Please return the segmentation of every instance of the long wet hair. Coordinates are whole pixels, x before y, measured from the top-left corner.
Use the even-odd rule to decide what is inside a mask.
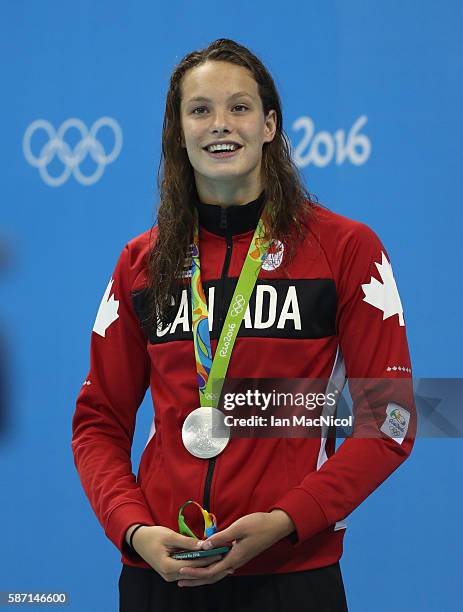
[[[189,264],[189,247],[192,241],[194,217],[194,200],[197,195],[194,173],[185,148],[181,146],[181,118],[180,114],[182,78],[187,71],[208,61],[228,62],[248,69],[256,81],[265,117],[271,109],[276,111],[277,121],[276,132],[272,142],[263,143],[261,173],[269,215],[268,236],[285,244],[286,264],[294,253],[294,247],[302,236],[313,213],[312,206],[317,201],[307,190],[291,157],[289,140],[283,130],[283,120],[281,102],[272,77],[260,60],[247,48],[232,40],[220,38],[214,41],[205,49],[194,51],[186,55],[175,68],[171,76],[167,94],[162,136],[162,151],[157,180],[160,197],[157,219],[157,235],[150,242],[150,248],[147,260],[147,279],[148,325],[152,329],[168,320],[172,297],[177,301],[179,292],[184,285],[184,273]]]

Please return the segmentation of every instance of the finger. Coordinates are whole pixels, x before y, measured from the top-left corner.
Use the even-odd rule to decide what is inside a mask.
[[[213,584],[233,573],[233,571],[231,570],[226,572],[223,572],[217,576],[213,579],[205,580],[207,579],[187,579],[183,578],[177,582],[178,586],[183,587],[191,587],[204,585],[209,584]]]
[[[179,561],[182,563],[182,567],[206,567],[222,559],[222,555],[214,555],[214,556],[197,559],[189,561]]]
[[[165,544],[170,548],[176,548],[182,550],[198,550],[201,541],[196,538],[190,537],[173,532],[166,537]]]
[[[180,570],[190,567],[202,569],[220,561],[221,561],[222,557],[221,555],[214,555],[213,557],[209,557],[192,560],[177,560],[167,557],[165,564],[165,571],[170,574],[181,576]]]
[[[223,560],[206,567],[189,567],[185,566],[179,570],[179,574],[181,577],[199,579],[207,579],[205,580],[214,579],[218,574],[226,573],[234,569],[228,560]]]
[[[230,527],[211,536],[204,541],[201,542],[201,548],[206,550],[232,544],[233,540],[238,539],[237,529],[230,525]]]
[[[223,573],[231,573],[249,560],[246,555],[243,555],[242,552],[236,552],[234,550],[229,553],[221,560],[207,567],[199,568],[185,566],[179,571],[180,577],[191,578],[201,580],[207,580],[214,579],[215,575]]]

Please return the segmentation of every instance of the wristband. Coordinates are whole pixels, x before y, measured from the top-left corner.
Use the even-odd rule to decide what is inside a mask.
[[[149,526],[145,524],[139,524],[132,532],[129,539],[129,545],[132,550],[138,554],[136,550],[133,545],[133,539],[134,535],[138,529],[144,526]]]

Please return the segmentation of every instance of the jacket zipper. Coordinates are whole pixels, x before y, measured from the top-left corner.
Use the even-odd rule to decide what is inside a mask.
[[[218,338],[220,335],[224,321],[224,312],[225,308],[224,293],[225,283],[231,258],[233,240],[232,236],[226,232],[226,250],[223,268],[222,269],[220,289],[221,304],[220,305],[220,314],[218,330]],[[210,512],[210,497],[212,480],[216,461],[216,457],[209,459],[208,468],[205,483],[203,501],[203,508]],[[220,221],[219,228],[226,230],[227,228],[227,213],[225,208],[221,208]]]

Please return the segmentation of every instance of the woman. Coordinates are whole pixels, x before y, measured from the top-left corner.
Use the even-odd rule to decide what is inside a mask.
[[[324,379],[342,387],[346,377],[410,381],[411,369],[402,310],[386,251],[369,227],[335,214],[313,202],[298,177],[283,130],[281,105],[273,80],[263,64],[248,49],[228,39],[219,39],[205,49],[188,54],[173,71],[167,96],[162,145],[163,159],[157,227],[131,240],[123,250],[100,305],[92,335],[90,371],[80,393],[73,422],[73,452],[84,489],[106,533],[122,553],[123,568],[119,582],[121,610],[297,610],[335,611],[347,609],[339,563],[346,516],[406,459],[412,448],[413,399],[407,390],[374,397],[375,435],[371,435],[372,419],[362,425],[364,435],[347,439],[335,453],[335,440],[319,429],[317,437],[232,438],[205,439],[202,417],[215,418],[221,378]],[[137,480],[132,473],[130,457],[136,413],[149,385],[155,406],[154,432],[143,453]],[[178,512],[187,500],[193,500],[217,515],[218,531],[206,540],[179,534]],[[229,545],[228,553],[191,560],[175,560],[171,555],[178,550],[199,551]],[[356,414],[365,415],[371,408],[357,393]]]

